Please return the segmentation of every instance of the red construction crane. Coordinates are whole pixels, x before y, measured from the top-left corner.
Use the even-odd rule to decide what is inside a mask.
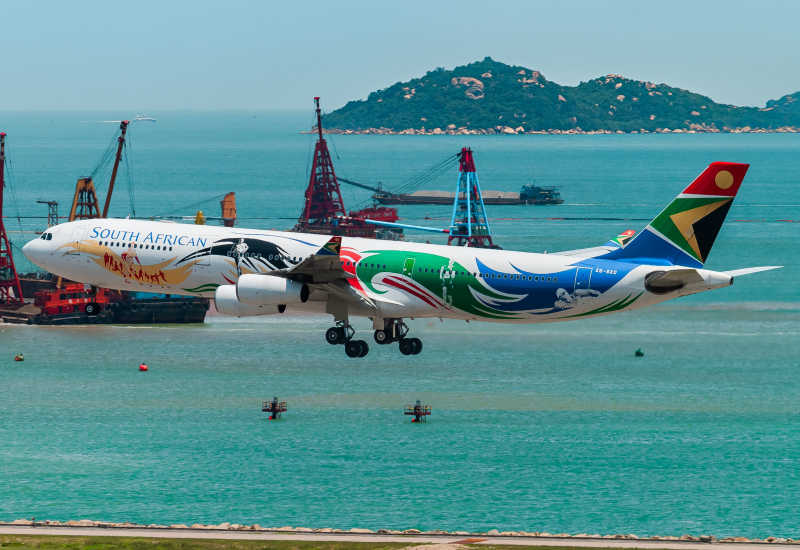
[[[333,167],[327,145],[322,133],[321,112],[319,104],[319,97],[314,97],[317,120],[317,127],[319,138],[316,144],[310,180],[305,195],[305,201],[301,220],[313,225],[318,221],[340,216],[346,216],[339,186]]]
[[[6,133],[0,133],[0,302],[5,303],[23,303],[22,293],[18,275],[14,263],[10,245],[4,225],[3,216],[3,199],[5,184],[5,143]]]

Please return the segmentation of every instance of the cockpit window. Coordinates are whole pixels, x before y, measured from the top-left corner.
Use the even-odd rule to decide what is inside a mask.
[[[41,240],[52,240],[52,233],[50,233],[44,232],[40,237]]]

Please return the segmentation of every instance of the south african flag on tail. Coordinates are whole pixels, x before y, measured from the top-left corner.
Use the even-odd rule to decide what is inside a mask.
[[[608,259],[655,265],[678,265],[697,268],[702,267],[705,262],[748,169],[748,164],[716,162],[712,164],[696,179],[639,234],[624,247],[611,252],[601,257]]]

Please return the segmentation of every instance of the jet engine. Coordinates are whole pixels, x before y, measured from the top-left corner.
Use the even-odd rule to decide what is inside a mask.
[[[235,285],[222,285],[217,288],[214,298],[215,307],[219,313],[226,316],[239,317],[266,315],[281,313],[285,310],[285,306],[256,306],[244,304],[237,299]]]
[[[274,306],[301,303],[305,303],[308,299],[310,291],[306,284],[292,281],[279,277],[268,275],[247,274],[241,276],[236,285],[236,295],[239,301],[250,306]]]

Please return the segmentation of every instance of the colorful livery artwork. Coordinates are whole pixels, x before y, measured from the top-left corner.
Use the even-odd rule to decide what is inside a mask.
[[[536,254],[500,250],[232,228],[167,224],[160,222],[107,219],[73,222],[53,227],[22,250],[36,264],[59,275],[98,287],[213,297],[219,313],[240,317],[278,314],[290,310],[332,314],[336,325],[325,333],[328,343],[343,344],[349,357],[364,357],[370,348],[365,341],[355,339],[350,317],[371,318],[377,345],[398,342],[402,354],[419,354],[423,342],[409,337],[404,318],[431,317],[489,322],[530,323],[565,321],[635,309],[693,293],[729,286],[737,276],[774,268],[766,267],[717,272],[702,269],[747,171],[748,164],[713,163],[641,232],[628,230],[598,247],[547,254]]]

